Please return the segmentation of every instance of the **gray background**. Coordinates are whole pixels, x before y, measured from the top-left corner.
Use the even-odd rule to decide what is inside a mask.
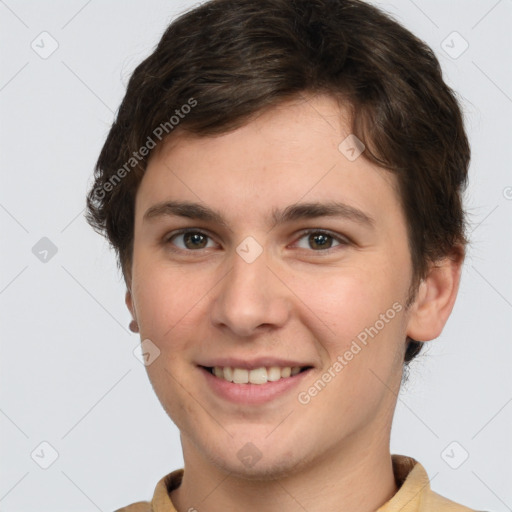
[[[88,227],[83,217],[84,200],[95,162],[133,68],[152,50],[170,20],[195,2],[163,0],[126,1],[72,0],[47,2],[0,0],[0,112],[2,185],[0,189],[1,256],[0,267],[1,362],[0,387],[0,511],[108,511],[152,496],[155,484],[163,475],[183,465],[178,433],[154,395],[143,366],[133,354],[139,338],[127,330],[130,318],[124,304],[124,287],[108,245]],[[473,149],[470,186],[466,198],[472,233],[458,302],[443,335],[412,365],[409,385],[400,393],[392,435],[392,452],[414,456],[426,467],[435,491],[479,510],[512,511],[512,344],[510,340],[512,311],[512,186],[511,163],[512,73],[512,0],[453,1],[398,0],[377,3],[436,50],[448,83],[460,93]],[[54,254],[43,237],[47,237],[58,251]],[[53,44],[59,47],[48,56]]]

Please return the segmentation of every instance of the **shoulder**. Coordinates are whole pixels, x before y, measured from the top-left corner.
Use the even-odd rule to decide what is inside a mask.
[[[399,489],[389,502],[387,502],[378,512],[392,512],[399,510],[407,512],[478,512],[473,509],[449,499],[437,493],[431,488],[430,479],[423,465],[414,458],[397,454],[393,454],[392,459],[395,480]]]
[[[150,502],[144,501],[140,501],[116,510],[116,511],[113,512],[153,512],[152,506]]]
[[[423,497],[423,508],[427,510],[449,512],[478,512],[473,509],[444,497],[433,491],[429,490]]]
[[[184,470],[182,469],[175,470],[161,478],[156,485],[153,496],[151,501],[139,501],[116,510],[113,512],[157,512],[161,511],[172,512],[176,512],[171,500],[169,493],[180,485],[182,480]]]

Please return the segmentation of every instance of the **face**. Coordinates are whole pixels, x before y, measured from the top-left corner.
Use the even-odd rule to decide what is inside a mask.
[[[185,457],[204,465],[208,464],[251,478],[282,475],[345,453],[386,446],[399,385],[410,312],[405,307],[413,272],[405,218],[401,209],[394,176],[377,167],[342,143],[351,132],[344,110],[329,96],[319,96],[281,104],[229,134],[204,138],[176,135],[152,155],[137,193],[131,285],[126,301],[139,326],[142,340],[148,340],[157,356],[146,368],[160,402],[180,430]]]

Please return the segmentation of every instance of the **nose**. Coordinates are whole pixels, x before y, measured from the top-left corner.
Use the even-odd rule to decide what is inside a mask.
[[[215,289],[217,293],[214,299],[211,311],[211,320],[217,328],[229,329],[236,337],[251,337],[262,331],[276,329],[286,324],[290,314],[291,300],[290,301],[291,291],[286,286],[276,271],[269,266],[269,262],[264,251],[256,260],[249,263],[236,253],[233,254],[231,269]]]

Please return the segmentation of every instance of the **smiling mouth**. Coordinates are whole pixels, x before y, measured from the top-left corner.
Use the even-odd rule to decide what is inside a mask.
[[[244,368],[222,367],[205,367],[201,367],[218,378],[236,384],[257,384],[261,385],[270,382],[276,382],[282,379],[293,377],[312,368],[312,366],[279,367],[275,366],[271,367],[262,367],[249,370]]]

